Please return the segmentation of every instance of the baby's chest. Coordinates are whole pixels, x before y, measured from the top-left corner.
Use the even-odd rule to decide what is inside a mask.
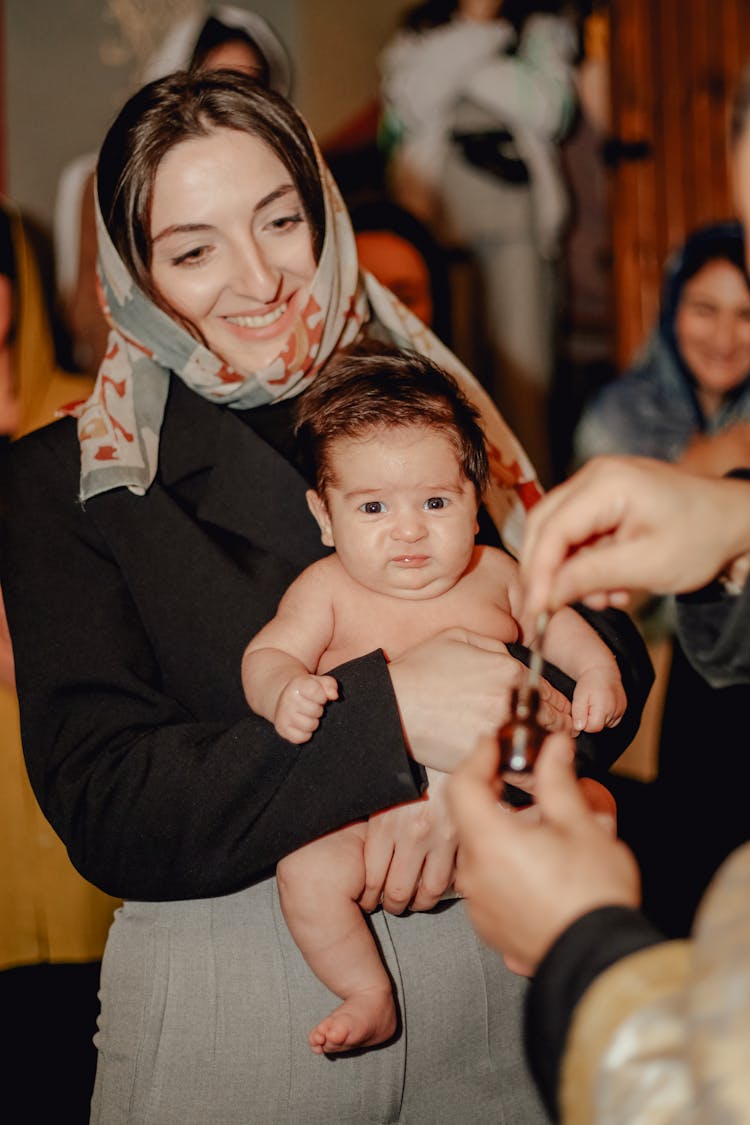
[[[340,604],[335,608],[333,637],[328,654],[328,667],[379,648],[385,652],[387,659],[392,660],[406,650],[446,629],[457,626],[509,643],[517,639],[518,629],[503,599],[465,597],[452,599],[443,597],[413,601],[408,599],[388,599],[387,606],[364,600],[360,606]]]

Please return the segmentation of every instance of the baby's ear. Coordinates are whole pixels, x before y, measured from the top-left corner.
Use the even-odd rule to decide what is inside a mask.
[[[335,547],[331,522],[327,507],[323,498],[316,491],[309,489],[306,493],[306,498],[309,509],[319,526],[321,533],[321,540],[324,546],[331,547]]]

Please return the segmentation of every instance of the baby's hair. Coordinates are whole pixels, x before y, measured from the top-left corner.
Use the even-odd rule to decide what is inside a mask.
[[[361,439],[380,430],[417,426],[443,433],[453,444],[462,474],[474,486],[479,502],[488,483],[489,467],[484,434],[479,421],[479,412],[470,404],[453,377],[419,353],[371,344],[361,344],[336,355],[316,377],[297,402],[295,427],[305,468],[322,498],[333,482],[330,454],[331,445],[340,438]]]

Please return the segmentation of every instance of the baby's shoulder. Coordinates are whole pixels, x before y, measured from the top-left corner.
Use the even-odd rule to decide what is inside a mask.
[[[475,548],[472,566],[478,575],[493,578],[500,576],[506,578],[514,577],[518,572],[518,562],[503,549],[485,545],[479,545]]]

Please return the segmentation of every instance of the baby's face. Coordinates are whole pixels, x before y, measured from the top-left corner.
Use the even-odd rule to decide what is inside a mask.
[[[332,483],[326,493],[326,505],[310,504],[328,545],[334,546],[345,570],[365,587],[377,592],[401,598],[432,598],[449,590],[467,569],[472,556],[477,525],[477,499],[474,485],[463,477],[454,448],[446,436],[424,427],[407,427],[383,430],[358,440],[338,439],[329,450]]]

